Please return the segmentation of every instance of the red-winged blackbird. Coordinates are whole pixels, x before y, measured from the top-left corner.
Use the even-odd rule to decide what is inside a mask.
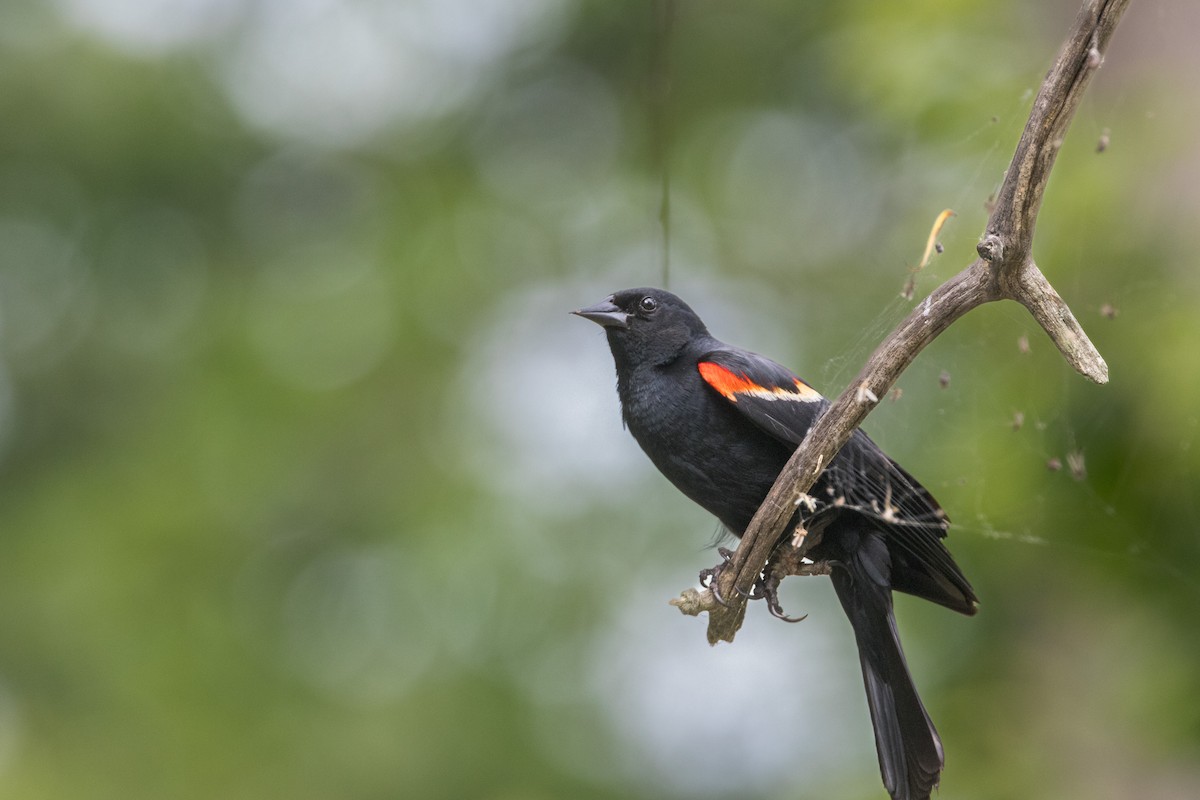
[[[656,466],[680,491],[714,515],[732,534],[741,536],[784,465],[829,401],[785,368],[761,356],[717,341],[689,306],[673,294],[656,288],[622,290],[597,304],[573,312],[604,327],[616,367],[617,387],[625,425]],[[822,535],[808,557],[831,564],[831,581],[855,632],[884,785],[894,800],[926,799],[938,784],[944,761],[941,742],[909,675],[892,612],[892,590],[910,593],[971,616],[976,610],[977,597],[942,542],[949,522],[932,495],[880,449],[859,429],[813,486],[810,502],[800,506],[793,522]]]

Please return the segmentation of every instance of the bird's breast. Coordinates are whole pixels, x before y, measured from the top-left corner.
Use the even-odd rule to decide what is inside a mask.
[[[667,374],[640,376],[619,387],[626,426],[657,468],[675,487],[715,516],[735,534],[741,535],[791,453],[780,443],[760,430],[723,398],[716,396],[695,373],[695,379]]]

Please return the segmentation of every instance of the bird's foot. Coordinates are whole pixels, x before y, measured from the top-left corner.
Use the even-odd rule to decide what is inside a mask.
[[[722,597],[719,587],[719,578],[724,569],[728,566],[733,555],[732,551],[724,547],[718,547],[717,551],[722,559],[722,563],[714,567],[701,570],[699,574],[700,585],[710,591],[714,599],[721,605],[728,608],[732,605]]]
[[[759,579],[748,596],[748,599],[764,599],[771,615],[785,622],[794,623],[802,621],[807,618],[807,614],[799,617],[788,616],[783,610],[778,595],[778,591],[782,578],[775,570],[769,569]]]
[[[789,572],[787,564],[781,564],[779,558],[774,558],[748,593],[735,586],[735,591],[746,600],[765,600],[771,615],[786,622],[793,623],[803,621],[808,616],[792,617],[784,613],[778,596],[778,590],[783,577],[789,574],[804,574],[796,572]],[[714,567],[701,570],[699,574],[700,585],[710,591],[714,600],[725,608],[732,608],[733,604],[728,601],[722,596],[719,586],[721,574],[729,565],[733,555],[732,551],[724,547],[718,547],[717,550],[723,561]]]

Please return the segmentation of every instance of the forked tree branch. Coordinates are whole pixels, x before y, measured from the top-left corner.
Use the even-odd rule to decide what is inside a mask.
[[[688,590],[673,603],[690,615],[709,611],[709,642],[732,641],[745,615],[745,600],[799,504],[820,474],[922,349],[965,313],[985,303],[1008,298],[1024,304],[1074,369],[1097,383],[1108,382],[1107,366],[1065,303],[1031,259],[1035,225],[1050,172],[1086,86],[1102,62],[1108,43],[1130,0],[1086,0],[1039,91],[977,250],[980,257],[925,298],[876,350],[851,384],[816,422],[781,473],[745,532],[728,565],[719,573],[715,586],[729,606],[718,603],[711,590]],[[804,543],[792,557],[803,554]]]

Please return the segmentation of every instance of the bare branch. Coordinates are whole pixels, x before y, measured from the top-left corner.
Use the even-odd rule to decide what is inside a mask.
[[[861,371],[814,426],[784,468],[750,524],[728,564],[715,579],[720,595],[728,600],[729,607],[718,605],[708,589],[693,595],[688,613],[709,610],[708,641],[732,641],[745,615],[745,597],[771,557],[800,499],[878,402],[925,346],[965,313],[982,304],[1007,298],[1025,305],[1075,370],[1099,384],[1108,380],[1107,366],[1065,303],[1031,259],[1034,230],[1050,172],[1086,86],[1103,59],[1103,54],[1130,0],[1086,0],[1039,91],[978,248],[980,258],[927,296],[876,350]]]
[[[1023,275],[1012,284],[1012,298],[1024,305],[1049,336],[1072,367],[1085,376],[1097,383],[1106,383],[1108,379],[1107,365],[1087,336],[1069,308],[1031,259]]]
[[[1003,246],[1003,259],[998,266],[1002,270],[1015,270],[1029,258],[1037,217],[1050,173],[1075,111],[1092,76],[1103,62],[1103,54],[1130,0],[1085,0],[1073,25],[1039,91],[988,223],[985,237],[997,236]]]

